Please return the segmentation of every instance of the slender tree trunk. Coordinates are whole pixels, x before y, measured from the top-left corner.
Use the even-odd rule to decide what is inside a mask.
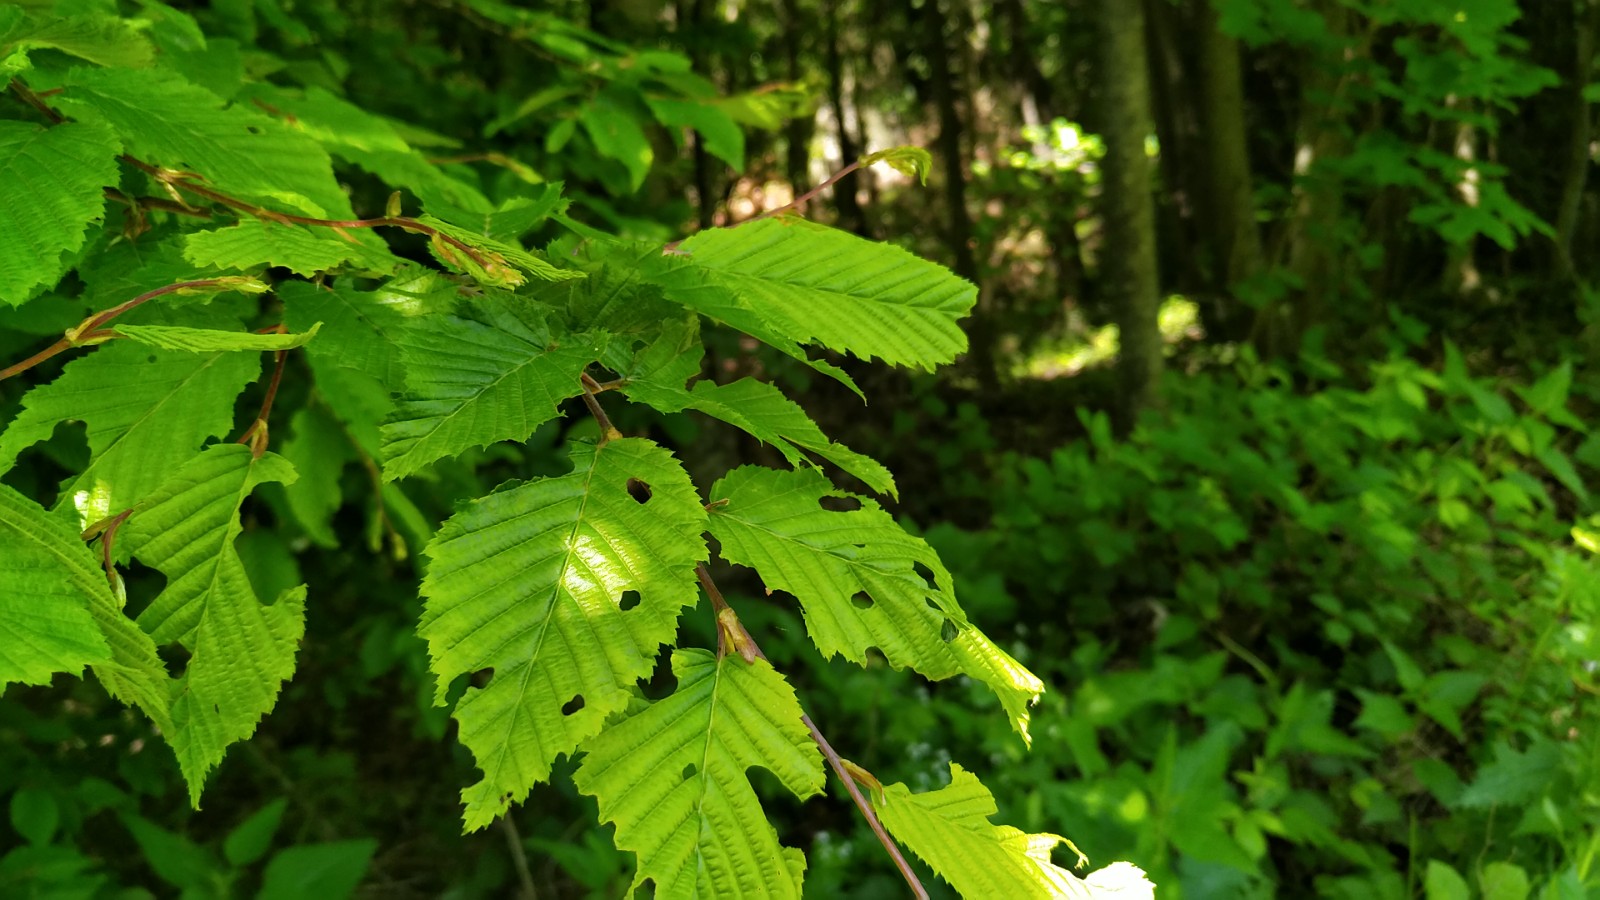
[[[785,165],[786,173],[795,197],[805,193],[810,187],[810,141],[815,129],[815,117],[795,116],[785,123]],[[804,32],[796,7],[797,0],[778,0],[778,10],[782,28],[781,40],[784,54],[786,79],[793,85],[801,81],[800,42]]]
[[[971,245],[972,225],[966,205],[966,184],[963,166],[962,125],[957,107],[945,33],[945,18],[939,0],[927,0],[921,12],[924,48],[930,64],[931,93],[939,123],[939,130],[935,143],[944,168],[943,187],[947,217],[946,234],[955,273],[977,283],[977,266]],[[994,388],[998,380],[995,358],[995,334],[993,313],[981,298],[968,327],[970,347],[968,360],[983,387]]]
[[[1590,104],[1583,95],[1593,73],[1593,62],[1600,30],[1600,0],[1583,0],[1574,11],[1576,22],[1574,70],[1572,78],[1567,79],[1564,89],[1570,95],[1569,130],[1567,153],[1559,195],[1560,200],[1555,223],[1558,264],[1568,277],[1576,274],[1572,249],[1590,163],[1590,147],[1593,131]]]
[[[849,128],[844,99],[844,66],[839,42],[840,18],[844,15],[837,0],[831,0],[824,11],[825,51],[825,63],[828,75],[828,97],[835,124],[842,165],[847,165],[859,158],[860,154]],[[858,200],[859,181],[853,173],[837,183],[832,190],[843,228],[868,237],[868,227],[864,211]]]
[[[1099,0],[1102,102],[1102,129],[1105,146],[1101,202],[1104,221],[1104,246],[1100,254],[1102,293],[1111,306],[1120,333],[1118,418],[1121,429],[1130,429],[1139,410],[1158,400],[1157,389],[1162,367],[1162,344],[1157,318],[1159,304],[1151,168],[1144,144],[1151,131],[1151,103],[1146,49],[1144,4],[1138,0]]]
[[[1218,337],[1236,339],[1241,317],[1236,289],[1262,270],[1262,244],[1256,223],[1246,130],[1239,43],[1220,29],[1214,5],[1206,3],[1202,18],[1204,24],[1200,44],[1201,103],[1209,189],[1210,233],[1220,295],[1214,320],[1226,332]]]

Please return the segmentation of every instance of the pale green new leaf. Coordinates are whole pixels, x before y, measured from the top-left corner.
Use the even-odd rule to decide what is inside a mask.
[[[1044,690],[1041,681],[969,623],[955,598],[951,576],[930,546],[907,533],[872,500],[836,491],[823,475],[809,468],[786,472],[748,465],[734,470],[713,487],[711,531],[721,544],[723,559],[756,569],[769,589],[787,591],[800,601],[810,637],[826,658],[836,654],[865,665],[869,648],[877,648],[893,667],[911,667],[934,681],[963,673],[988,685],[997,694],[1017,732],[1028,742],[1029,708]],[[854,499],[861,508],[835,512],[822,505],[824,498]]]
[[[904,784],[893,784],[873,792],[873,805],[887,830],[969,900],[1033,900],[1153,900],[1154,888],[1142,870],[1126,862],[1116,862],[1081,879],[1051,862],[1051,852],[1057,845],[1071,842],[1054,834],[1028,834],[1012,827],[992,824],[988,819],[998,811],[991,793],[970,773],[952,762],[952,784],[938,790],[915,795]]]
[[[455,709],[461,740],[473,753],[484,779],[463,792],[468,830],[485,827],[548,775],[553,761],[600,731],[607,717],[629,705],[629,687],[650,672],[659,645],[674,638],[680,611],[698,600],[694,566],[706,557],[704,510],[685,471],[667,451],[644,439],[614,439],[599,445],[577,445],[572,473],[502,488],[463,507],[446,522],[425,550],[430,562],[422,588],[426,606],[417,633],[428,641],[441,704],[457,676],[487,670],[493,673],[484,686],[469,688]],[[644,503],[629,493],[630,479],[650,489]],[[624,610],[624,593],[636,593],[637,603]]]
[[[525,440],[537,426],[557,416],[559,402],[582,393],[580,377],[585,367],[599,357],[603,346],[590,336],[572,335],[556,338],[541,326],[501,316],[496,327],[457,317],[438,317],[401,334],[408,389],[382,430],[383,477],[389,481],[412,474],[438,459],[503,440]]]
[[[346,265],[367,273],[388,274],[400,266],[401,260],[382,249],[345,239],[328,228],[313,228],[248,219],[234,226],[192,233],[185,237],[185,258],[198,266],[209,266],[226,270],[248,270],[263,266],[280,266],[307,277]]]
[[[79,675],[85,665],[100,663],[109,658],[109,649],[88,609],[92,604],[118,605],[105,576],[73,526],[53,516],[6,485],[0,484],[0,573],[0,642],[0,689],[12,682],[39,685],[48,683],[55,672]]]
[[[295,471],[283,458],[269,452],[256,459],[247,446],[230,443],[213,445],[175,471],[127,522],[117,540],[138,559],[167,575],[166,587],[136,620],[157,644],[179,643],[191,653],[184,674],[172,683],[172,730],[167,733],[196,806],[207,773],[220,762],[228,745],[251,736],[260,718],[274,706],[281,684],[293,674],[295,653],[304,630],[304,585],[288,590],[269,605],[258,599],[234,545],[242,530],[238,510],[258,483],[294,481]]]
[[[744,329],[743,319],[754,318],[791,341],[817,344],[866,359],[877,357],[891,364],[929,369],[952,360],[966,348],[966,337],[956,323],[970,311],[976,300],[976,287],[939,266],[897,248],[795,218],[773,218],[733,228],[710,229],[688,238],[678,248],[693,263],[657,279],[668,288],[668,297]],[[745,314],[739,322],[730,317],[730,307]]]
[[[228,331],[171,326],[116,325],[113,329],[117,334],[142,344],[168,350],[196,353],[219,351],[273,351],[293,349],[303,346],[315,337],[320,327],[320,322],[311,325],[306,331],[298,333],[264,333]]]
[[[48,128],[21,122],[0,120],[0,203],[0,303],[20,306],[37,286],[54,283],[63,273],[63,254],[79,250],[84,244],[86,227],[103,216],[105,187],[117,184],[119,143],[112,131],[100,125],[68,123]]]
[[[78,68],[69,73],[65,91],[50,101],[75,117],[99,119],[112,127],[133,155],[166,169],[191,171],[203,177],[205,186],[236,196],[240,195],[295,212],[338,219],[354,218],[346,195],[334,177],[329,156],[319,145],[269,117],[240,104],[227,106],[215,95],[165,70],[103,70]]]
[[[208,438],[222,435],[232,426],[234,398],[260,374],[260,355],[222,352],[190,353],[157,350],[128,341],[111,343],[67,364],[58,379],[24,394],[21,411],[0,435],[0,472],[10,468],[23,450],[50,437],[61,422],[86,422],[91,463],[64,487],[58,504],[75,506],[84,526],[127,509],[158,486],[175,461],[190,458]]]
[[[0,629],[6,636],[0,643],[0,682],[47,683],[51,671],[78,673],[84,664],[92,665],[96,676],[112,696],[139,706],[163,732],[169,732],[167,673],[150,638],[127,618],[98,561],[71,525],[59,517],[52,516],[8,486],[0,485],[0,588]]]
[[[729,423],[779,450],[791,465],[811,464],[802,451],[811,451],[858,478],[875,491],[896,495],[892,474],[875,460],[829,440],[799,405],[785,396],[777,386],[748,377],[726,385],[700,380],[688,388],[685,382],[700,375],[703,346],[693,330],[670,329],[642,351],[625,372],[620,390],[630,398],[668,414],[693,409]]]
[[[477,258],[447,241],[435,236],[429,247],[445,263],[464,272],[485,285],[512,288],[525,284],[524,272],[541,281],[561,281],[583,278],[585,273],[577,270],[560,268],[513,243],[478,234],[435,217],[426,215],[417,220],[475,251]]]
[[[801,898],[801,851],[782,847],[745,772],[754,765],[768,769],[801,800],[821,792],[825,781],[820,754],[801,718],[803,713],[790,685],[764,660],[747,663],[735,653],[718,660],[703,650],[678,649],[671,656],[677,684],[675,692],[583,744],[585,757],[573,780],[579,790],[598,798],[600,820],[616,823],[616,847],[637,854],[638,864],[633,887],[653,879],[656,898],[742,897]]]

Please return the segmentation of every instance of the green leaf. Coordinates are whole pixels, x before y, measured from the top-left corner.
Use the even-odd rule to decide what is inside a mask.
[[[287,805],[287,799],[280,797],[250,816],[228,833],[223,843],[223,853],[228,862],[236,867],[250,865],[265,855],[278,828]]]
[[[926,184],[928,172],[932,169],[932,158],[927,150],[914,146],[901,146],[872,153],[862,158],[861,163],[863,168],[881,162],[910,177],[917,178],[921,184]]]
[[[446,203],[473,209],[489,209],[491,205],[478,189],[453,177],[416,150],[400,133],[397,124],[313,85],[302,93],[273,85],[253,84],[246,89],[246,97],[265,103],[282,115],[286,126],[317,141],[334,157],[359,167],[393,188],[408,188],[430,207],[435,203]]]
[[[193,455],[206,439],[224,434],[232,425],[234,398],[261,373],[259,355],[218,352],[195,354],[156,350],[129,341],[111,343],[67,364],[58,379],[24,394],[22,410],[0,435],[0,472],[12,466],[21,450],[49,438],[61,422],[85,421],[90,452],[90,465],[63,489],[58,505],[75,506],[84,526],[127,509],[159,484],[174,462]]]
[[[294,467],[300,477],[284,489],[288,504],[296,520],[314,543],[327,548],[338,547],[339,540],[332,526],[332,518],[342,504],[339,478],[346,463],[354,459],[350,440],[326,405],[317,402],[298,409],[290,421],[290,437],[282,446],[281,453]]]
[[[968,344],[957,323],[976,302],[976,287],[941,267],[898,248],[797,219],[783,218],[700,232],[679,245],[691,265],[657,271],[652,277],[667,289],[667,297],[766,340],[764,332],[774,332],[789,341],[817,344],[866,359],[877,357],[891,364],[929,369],[953,360]]]
[[[1426,900],[1471,900],[1471,891],[1466,881],[1453,867],[1442,861],[1430,859],[1427,864],[1424,887]]]
[[[242,530],[238,511],[258,483],[294,481],[293,467],[271,452],[257,458],[242,444],[218,444],[207,449],[176,471],[123,526],[119,540],[136,558],[167,575],[167,585],[137,620],[157,644],[180,643],[190,654],[185,671],[172,685],[172,730],[166,736],[173,745],[195,806],[207,773],[220,762],[228,745],[251,736],[260,718],[275,704],[281,683],[293,673],[294,656],[304,628],[304,585],[285,592],[268,606],[258,599],[234,544]]]
[[[636,193],[642,185],[654,160],[652,147],[639,122],[625,100],[615,91],[604,91],[582,106],[579,120],[600,154],[621,163],[628,173],[630,190]]]
[[[543,281],[560,281],[583,278],[584,274],[578,270],[557,268],[549,262],[516,245],[472,232],[433,216],[426,215],[419,218],[419,222],[473,250],[476,256],[447,241],[437,237],[430,243],[430,248],[441,261],[469,275],[487,286],[514,288],[526,282],[523,272]]]
[[[1560,749],[1548,740],[1537,740],[1525,751],[1518,751],[1502,741],[1494,746],[1494,761],[1481,767],[1472,781],[1455,801],[1454,806],[1460,808],[1475,808],[1498,805],[1529,803],[1542,793],[1560,769]]]
[[[965,674],[988,685],[996,693],[1019,734],[1028,742],[1029,708],[1044,690],[1039,680],[969,623],[955,598],[951,576],[930,546],[906,532],[872,500],[837,491],[820,473],[806,469],[785,472],[748,465],[734,470],[713,487],[710,526],[727,561],[756,568],[769,590],[786,590],[800,601],[810,637],[826,658],[837,654],[864,666],[869,648],[877,648],[894,668],[909,666],[933,681]],[[825,497],[857,502],[861,508],[834,512],[822,505]]]
[[[0,205],[0,303],[20,306],[37,286],[54,284],[63,272],[63,255],[78,251],[84,244],[86,227],[103,216],[105,187],[117,185],[119,142],[110,130],[98,125],[68,123],[47,128],[16,121],[0,121],[0,197],[6,198]]]
[[[743,132],[728,113],[713,101],[703,101],[647,97],[646,102],[658,122],[669,127],[686,127],[695,129],[703,138],[706,151],[724,161],[736,171],[743,172],[745,165],[745,141]]]
[[[257,219],[248,219],[234,226],[188,234],[185,239],[184,257],[197,266],[208,266],[228,270],[248,270],[263,266],[280,266],[307,277],[332,270],[347,263],[366,273],[389,274],[401,265],[401,261],[385,250],[342,238],[329,229],[270,223]]]
[[[32,845],[48,844],[60,825],[61,811],[59,802],[51,791],[39,788],[21,787],[12,794],[9,806],[9,816],[13,829]]]
[[[465,228],[475,235],[501,242],[515,243],[540,223],[566,209],[569,203],[561,195],[561,184],[548,183],[540,187],[537,197],[518,196],[510,198],[493,208],[487,204],[477,209],[460,208],[433,203],[428,206],[430,213],[452,224]]]
[[[1500,861],[1487,864],[1483,869],[1479,877],[1483,900],[1527,900],[1531,892],[1529,877],[1523,868],[1512,863]]]
[[[820,754],[801,719],[802,711],[791,687],[764,659],[749,664],[735,654],[718,660],[704,650],[674,650],[671,663],[678,684],[673,694],[608,729],[583,745],[585,759],[573,778],[578,789],[599,799],[600,819],[617,824],[616,846],[639,856],[634,888],[652,878],[657,899],[724,896],[800,897],[801,852],[782,847],[745,772],[754,765],[766,768],[801,800],[821,792],[825,781]]]
[[[366,873],[377,846],[377,840],[368,838],[295,846],[278,853],[268,864],[263,874],[261,891],[256,895],[256,900],[296,900],[313,897],[323,900],[345,900],[353,895]]]
[[[348,198],[333,176],[331,161],[321,146],[268,117],[238,103],[225,108],[218,97],[170,72],[159,70],[99,70],[78,68],[69,73],[65,92],[50,99],[71,115],[102,120],[122,137],[129,152],[149,163],[173,170],[189,170],[203,177],[209,188],[292,211],[337,219],[353,218]]]
[[[1081,879],[1051,862],[1050,853],[1059,844],[1073,845],[1064,838],[1051,834],[1029,834],[1008,826],[993,825],[988,819],[998,811],[991,793],[971,773],[951,762],[952,784],[935,791],[915,795],[904,784],[893,784],[873,793],[873,804],[887,830],[967,898],[1007,898],[1013,900],[1068,898],[1119,900],[1151,900],[1155,889],[1140,869],[1126,862],[1116,862]]]
[[[462,742],[473,752],[484,779],[463,792],[468,830],[484,827],[549,775],[552,762],[598,732],[609,715],[628,706],[630,685],[650,672],[659,645],[674,638],[680,611],[698,600],[694,565],[705,558],[705,512],[685,472],[669,453],[645,439],[617,439],[574,447],[572,473],[502,488],[465,506],[447,521],[425,550],[430,562],[422,587],[426,607],[417,633],[428,641],[441,704],[455,677],[492,669],[486,685],[469,688],[455,709]],[[629,494],[630,480],[649,487],[646,503]],[[637,593],[637,605],[623,609],[624,593]]]
[[[182,835],[170,831],[134,814],[126,813],[121,815],[122,822],[134,838],[144,859],[158,877],[175,887],[188,890],[202,891],[222,874],[216,860],[203,848]]]
[[[396,301],[379,293],[356,290],[345,280],[329,288],[300,282],[288,282],[277,286],[276,293],[285,306],[285,322],[292,330],[303,331],[320,322],[322,339],[308,347],[307,354],[313,361],[356,370],[369,376],[388,389],[398,391],[404,386],[405,372],[400,346],[410,326],[407,316]]]
[[[227,331],[171,326],[116,325],[113,330],[120,335],[145,345],[168,350],[196,353],[223,351],[273,351],[293,349],[303,346],[316,336],[321,323],[315,323],[302,333],[263,333]]]
[[[80,675],[84,666],[107,661],[111,652],[88,610],[94,603],[114,608],[119,605],[100,567],[72,525],[50,514],[5,484],[0,484],[0,563],[0,632],[7,636],[0,643],[0,687],[13,682],[38,685],[48,684],[54,672]]]
[[[154,58],[154,49],[148,40],[128,21],[116,16],[91,14],[52,18],[21,17],[0,31],[0,60],[17,50],[40,48],[54,49],[100,65],[127,68],[138,68],[152,65]]]
[[[577,334],[556,339],[542,326],[499,315],[498,328],[458,317],[441,317],[400,335],[405,361],[407,390],[381,433],[384,480],[393,480],[415,473],[436,460],[503,440],[525,440],[537,426],[557,416],[560,401],[583,393],[580,378],[585,367],[598,358],[602,348],[594,338]]]
[[[690,389],[684,386],[687,380],[700,375],[703,346],[693,329],[680,332],[670,331],[645,348],[632,367],[622,372],[624,383],[619,389],[632,400],[645,403],[666,414],[692,409],[714,417],[743,430],[780,451],[791,465],[811,464],[802,450],[814,452],[862,481],[877,492],[896,496],[893,476],[878,462],[829,440],[799,405],[785,396],[777,386],[746,377],[725,386],[701,380]]]

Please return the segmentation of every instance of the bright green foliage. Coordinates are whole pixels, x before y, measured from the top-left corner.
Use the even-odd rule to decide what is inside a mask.
[[[895,478],[875,459],[834,442],[771,378],[788,378],[787,363],[741,342],[745,376],[724,385],[701,377],[708,346],[727,362],[701,318],[731,326],[861,393],[825,350],[926,370],[951,361],[967,346],[958,321],[974,307],[975,286],[903,250],[789,216],[705,231],[678,243],[638,209],[663,161],[688,146],[742,168],[748,125],[775,129],[808,102],[800,85],[767,85],[727,98],[676,52],[633,49],[552,16],[489,0],[465,0],[460,25],[495,26],[573,69],[544,89],[502,104],[487,132],[504,129],[563,164],[553,170],[370,110],[345,95],[346,80],[382,77],[369,48],[292,61],[256,37],[270,30],[289,47],[314,47],[318,35],[277,2],[194,12],[145,3],[135,15],[51,16],[0,5],[0,78],[13,79],[0,122],[0,343],[30,349],[0,384],[0,628],[0,679],[38,686],[89,667],[107,691],[146,713],[92,737],[138,776],[152,727],[174,752],[192,806],[232,745],[253,735],[294,672],[301,641],[323,650],[329,637],[306,629],[308,603],[365,602],[367,572],[421,578],[422,618],[363,631],[350,647],[363,672],[432,680],[434,706],[448,704],[482,778],[461,792],[467,831],[489,826],[569,757],[624,853],[658,897],[800,896],[806,857],[782,842],[754,785],[760,767],[801,800],[822,792],[821,755],[791,686],[764,658],[677,645],[711,620],[680,621],[710,583],[708,531],[772,587],[796,594],[817,649],[868,665],[871,649],[934,680],[966,674],[994,691],[1023,739],[1041,683],[967,619],[940,558],[873,501],[837,492],[823,467],[896,497]],[[247,865],[262,897],[348,896],[372,860],[372,841],[338,841],[269,853],[286,805],[259,810],[223,843],[225,861],[108,787],[89,799],[21,792],[27,852],[0,854],[0,890],[102,894],[92,859],[52,844],[60,826],[111,808],[158,878],[189,896],[232,896]],[[673,452],[636,434],[655,413],[708,415],[775,449],[795,470],[735,469],[705,499]],[[929,155],[900,147],[864,158],[923,176]],[[583,408],[600,424],[598,440],[546,424]],[[300,563],[359,574],[355,582],[301,585]],[[476,85],[450,81],[436,99],[481,111]],[[649,685],[668,645],[676,688],[661,700]],[[339,31],[353,12],[318,6],[318,30]],[[418,732],[441,738],[449,720],[428,707]],[[732,609],[718,606],[725,641],[745,634]],[[355,690],[340,682],[326,696],[348,710]]]
[[[0,121],[0,194],[6,201],[0,205],[0,304],[20,305],[38,285],[52,283],[61,276],[65,261],[62,257],[83,247],[86,225],[102,216],[105,187],[116,183],[119,146],[115,133],[101,126],[74,124],[48,129],[20,122]]]
[[[990,897],[1089,900],[1148,900],[1154,896],[1154,888],[1139,869],[1126,863],[1116,863],[1081,879],[1051,862],[1051,851],[1067,839],[1051,834],[1029,834],[1008,826],[996,826],[988,820],[998,811],[992,795],[977,779],[958,764],[951,763],[951,784],[934,792],[914,794],[903,784],[893,784],[873,792],[873,803],[887,829],[932,866],[966,898]]]
[[[275,453],[256,458],[246,446],[225,443],[205,450],[169,477],[122,530],[122,540],[134,556],[168,576],[167,587],[136,620],[157,644],[180,643],[190,654],[185,672],[172,683],[172,731],[167,734],[189,785],[191,801],[197,805],[205,776],[222,758],[227,746],[250,735],[277,698],[281,683],[293,673],[295,652],[304,628],[305,586],[295,588],[265,604],[258,598],[233,543],[241,531],[239,508],[255,487],[264,482],[292,482],[295,470]]]
[[[559,401],[582,393],[580,374],[602,352],[598,342],[585,335],[555,337],[541,322],[496,315],[497,327],[457,317],[439,318],[402,334],[407,390],[389,421],[382,426],[384,477],[391,480],[417,472],[434,460],[501,440],[524,440],[538,425],[555,417]]]
[[[685,472],[668,452],[643,439],[619,439],[573,449],[573,472],[503,488],[466,506],[445,523],[426,551],[431,562],[422,589],[427,604],[417,632],[427,640],[439,686],[437,701],[442,703],[453,678],[486,669],[494,671],[486,685],[470,688],[455,708],[462,742],[472,751],[485,778],[463,792],[468,829],[482,828],[548,776],[552,762],[601,730],[608,716],[626,707],[634,681],[648,674],[659,645],[672,639],[681,610],[697,601],[693,566],[707,555],[702,537],[706,516]],[[624,609],[624,593],[636,593],[636,604]]]
[[[263,114],[239,105],[225,107],[215,95],[163,70],[114,70],[74,69],[64,93],[52,99],[71,114],[107,124],[122,138],[126,150],[150,163],[174,170],[188,170],[203,176],[205,185],[294,213],[343,219],[353,216],[348,199],[335,180],[327,153],[318,145]]]
[[[329,229],[280,224],[251,219],[232,226],[190,234],[185,239],[184,257],[196,265],[233,270],[248,270],[263,266],[280,266],[307,276],[336,269],[348,263],[358,270],[375,274],[388,274],[400,265],[400,260],[385,251],[340,236]]]
[[[28,69],[27,50],[38,48],[57,50],[101,65],[139,68],[153,63],[153,46],[130,22],[114,16],[89,14],[60,17],[33,17],[26,14],[19,6],[0,7],[0,75],[8,76],[13,72]]]
[[[219,351],[271,351],[292,349],[303,346],[316,336],[321,323],[314,323],[309,329],[299,334],[238,332],[170,326],[117,325],[114,330],[120,335],[138,343],[167,350],[201,353]]]
[[[678,252],[688,255],[690,266],[675,268],[656,277],[673,300],[761,337],[769,328],[791,341],[817,344],[866,359],[877,357],[890,364],[928,369],[951,360],[966,347],[966,338],[956,323],[976,302],[976,287],[933,264],[899,250],[799,219],[768,219],[734,229],[713,229],[684,240]]]
[[[86,422],[90,454],[89,466],[64,487],[57,506],[74,505],[84,526],[126,509],[160,484],[174,460],[188,459],[210,437],[219,436],[231,427],[234,397],[260,374],[260,361],[257,355],[215,351],[202,353],[156,350],[129,341],[114,343],[68,364],[58,379],[27,394],[22,410],[0,435],[0,468],[9,467],[24,449],[49,437],[61,422]]]
[[[700,374],[703,349],[697,333],[685,332],[681,340],[674,340],[670,330],[622,369],[624,383],[620,388],[628,397],[668,414],[692,409],[722,420],[777,448],[792,465],[807,462],[804,450],[813,452],[861,480],[877,492],[895,495],[894,478],[880,463],[829,440],[808,416],[776,386],[747,377],[726,385],[701,380],[689,388],[686,383]]]
[[[0,645],[0,683],[45,684],[54,672],[80,673],[85,665],[106,661],[109,651],[89,612],[90,604],[118,605],[107,583],[106,577],[73,528],[5,485],[0,485],[0,543],[6,550],[0,556],[0,629],[7,637]]]
[[[713,486],[711,530],[721,544],[724,559],[755,568],[769,589],[790,592],[801,602],[810,637],[823,654],[866,664],[868,648],[877,648],[893,667],[909,666],[932,680],[964,674],[990,685],[1003,703],[1017,732],[1028,741],[1029,707],[1044,690],[1040,681],[968,622],[955,598],[950,574],[926,542],[908,534],[871,500],[839,492],[814,470],[781,471],[741,466]],[[855,501],[861,508],[835,512],[823,504],[826,499]]]
[[[747,663],[735,653],[719,660],[703,650],[675,650],[671,659],[678,686],[673,694],[613,726],[585,745],[585,758],[574,779],[579,789],[599,798],[601,819],[617,824],[617,846],[639,856],[634,888],[652,878],[657,899],[734,896],[800,898],[804,860],[799,851],[781,846],[745,773],[752,765],[767,768],[801,800],[821,792],[824,781],[820,755],[801,720],[802,711],[788,683],[764,660]]]

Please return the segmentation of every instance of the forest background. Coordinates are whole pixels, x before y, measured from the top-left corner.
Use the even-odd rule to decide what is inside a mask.
[[[938,373],[906,373],[832,354],[873,402],[730,330],[712,334],[705,371],[718,380],[753,374],[783,386],[836,441],[884,461],[900,485],[887,510],[940,551],[968,615],[1045,682],[1030,751],[1013,738],[993,694],[963,679],[931,684],[881,662],[817,661],[793,603],[738,567],[714,567],[741,615],[831,738],[882,778],[929,790],[947,781],[950,760],[981,765],[1005,823],[1068,836],[1097,863],[1126,858],[1146,869],[1163,897],[1584,898],[1600,896],[1600,589],[1595,408],[1600,399],[1600,188],[1594,176],[1600,4],[1587,0],[607,0],[510,5],[488,0],[226,0],[207,5],[83,1],[69,6],[130,16],[189,79],[228,100],[249,80],[340,97],[412,127],[404,138],[498,200],[561,182],[571,220],[631,238],[664,243],[788,204],[874,151],[915,144],[933,152],[928,182],[882,164],[852,170],[802,207],[806,217],[907,248],[979,285],[966,355]],[[0,700],[0,896],[121,896],[618,897],[634,865],[566,777],[543,784],[497,828],[461,835],[458,792],[475,771],[435,693],[417,623],[420,545],[457,502],[558,457],[595,427],[578,415],[406,482],[404,505],[376,490],[356,450],[308,444],[325,409],[307,397],[301,357],[290,355],[272,437],[286,455],[339,454],[343,472],[316,497],[268,484],[245,509],[239,552],[263,596],[302,581],[317,587],[294,672],[274,710],[213,774],[198,812],[149,726],[88,680],[10,687]],[[874,899],[905,890],[875,838],[846,802],[788,800],[753,773],[778,831],[807,854],[807,894]],[[782,463],[778,451],[700,417],[613,409],[620,431],[670,441],[701,484],[744,462]],[[44,501],[87,454],[81,433],[64,428],[0,479]],[[0,364],[24,359],[83,313],[0,304]],[[59,360],[0,384],[0,423],[19,415],[25,390],[60,373]],[[383,215],[389,190],[378,178],[340,171],[358,214]],[[537,248],[564,232],[547,220],[517,236]],[[15,91],[0,99],[8,118],[35,114]]]

